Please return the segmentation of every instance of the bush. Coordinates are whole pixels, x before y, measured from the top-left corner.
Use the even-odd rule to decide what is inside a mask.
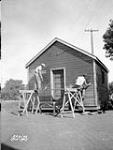
[[[15,100],[16,99],[17,100],[19,96],[19,90],[21,90],[25,89],[25,87],[21,80],[15,80],[11,79],[7,81],[4,88],[2,89],[1,94],[1,99],[6,100]]]

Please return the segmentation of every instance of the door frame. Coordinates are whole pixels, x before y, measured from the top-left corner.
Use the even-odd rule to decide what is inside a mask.
[[[66,68],[64,67],[54,67],[56,68],[51,68],[50,71],[50,88],[53,89],[53,84],[54,86],[53,81],[53,71],[59,70],[63,70],[64,80],[64,89],[66,89]],[[52,97],[53,97],[54,91],[52,89],[51,92]]]

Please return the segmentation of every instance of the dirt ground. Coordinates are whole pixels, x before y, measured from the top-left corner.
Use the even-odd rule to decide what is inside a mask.
[[[113,111],[108,111],[104,114],[102,114],[84,115],[77,113],[75,113],[75,118],[72,118],[72,114],[69,112],[65,113],[63,118],[57,117],[55,117],[48,113],[36,114],[29,114],[29,116],[18,116],[17,113],[17,103],[13,102],[11,103],[5,102],[7,103],[2,103],[1,121],[2,137],[1,142],[2,140],[2,149],[5,150],[113,150]]]

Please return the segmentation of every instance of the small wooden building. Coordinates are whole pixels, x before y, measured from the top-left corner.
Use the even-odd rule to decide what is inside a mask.
[[[34,89],[34,82],[35,84],[34,77],[34,71],[36,67],[42,63],[45,63],[47,67],[46,70],[46,74],[44,74],[44,85],[51,89],[60,88],[64,88],[68,87],[74,83],[76,78],[80,75],[83,74],[87,74],[88,76],[88,82],[91,82],[91,86],[86,90],[86,94],[84,102],[85,107],[91,109],[99,109],[101,103],[106,102],[108,99],[108,70],[104,64],[95,56],[83,50],[64,41],[58,38],[55,38],[43,49],[33,58],[26,64],[26,68],[28,69],[28,77],[29,89]],[[55,90],[49,90],[44,94],[43,94],[41,98],[47,100],[49,100],[51,96],[55,99],[60,101],[61,103],[62,99],[62,91],[58,90],[54,91]]]

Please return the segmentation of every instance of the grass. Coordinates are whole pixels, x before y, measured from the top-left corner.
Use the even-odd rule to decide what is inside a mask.
[[[84,115],[82,115],[78,113],[75,114],[75,118],[72,118],[72,114],[68,112],[66,114],[65,113],[63,118],[55,117],[51,115],[46,113],[39,114],[33,115],[35,114],[29,114],[29,116],[18,116],[17,113],[17,103],[14,102],[10,103],[7,102],[2,104],[2,111],[1,115],[2,125],[2,146],[5,150],[9,149],[28,150],[113,150],[113,111],[108,111],[104,114]],[[17,141],[11,141],[11,139],[14,135],[23,136],[27,136],[27,140],[23,141],[18,139]]]

